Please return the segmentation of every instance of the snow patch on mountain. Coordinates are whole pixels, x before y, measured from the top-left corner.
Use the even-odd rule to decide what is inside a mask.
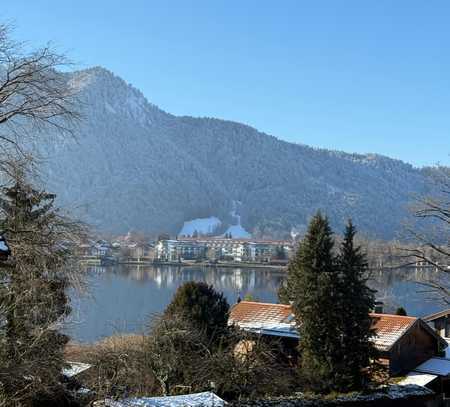
[[[230,214],[235,224],[228,227],[229,228],[225,231],[225,235],[230,235],[234,238],[250,238],[251,234],[242,227],[241,222],[241,216],[238,212],[239,208],[243,205],[241,201],[233,200],[232,203],[232,209]]]
[[[199,218],[191,220],[185,222],[179,234],[180,235],[188,236],[192,236],[195,231],[199,234],[203,234],[208,235],[212,234],[220,227],[222,223],[220,219],[213,216],[208,218]]]
[[[244,229],[240,224],[236,225],[233,225],[228,228],[225,233],[225,235],[227,234],[231,234],[232,238],[251,238],[251,234]]]

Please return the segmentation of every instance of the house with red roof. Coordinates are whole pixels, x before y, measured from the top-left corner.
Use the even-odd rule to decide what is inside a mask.
[[[444,350],[447,346],[447,342],[442,339],[428,324],[421,319],[416,317],[385,314],[373,314],[371,315],[375,332],[374,342],[375,346],[380,353],[381,359],[385,361],[389,368],[390,373],[394,375],[403,373],[412,370],[417,366],[433,357],[442,355]]]
[[[391,374],[396,375],[409,371],[424,362],[435,356],[439,356],[447,344],[430,326],[419,318],[414,317],[372,313],[373,327],[375,334],[373,341],[380,354],[381,361],[388,367]],[[280,337],[284,341],[290,341],[296,344],[301,340],[297,329],[292,307],[288,305],[242,301],[233,306],[230,311],[229,324],[234,325],[250,333],[257,335]]]

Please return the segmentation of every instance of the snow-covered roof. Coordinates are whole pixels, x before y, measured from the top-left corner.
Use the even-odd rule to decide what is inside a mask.
[[[225,401],[220,398],[212,392],[202,392],[193,394],[185,395],[162,397],[153,397],[131,398],[117,401],[109,400],[105,400],[104,406],[109,407],[218,407],[225,406]]]
[[[400,385],[415,385],[424,386],[431,382],[439,376],[431,374],[426,373],[422,373],[413,371],[408,374],[403,380],[398,383]]]
[[[450,359],[435,357],[433,357],[423,363],[415,368],[414,371],[424,373],[435,375],[444,376],[450,376]]]
[[[89,364],[77,362],[73,362],[67,361],[66,363],[68,367],[63,369],[63,375],[69,378],[77,375],[89,369],[92,366]]]

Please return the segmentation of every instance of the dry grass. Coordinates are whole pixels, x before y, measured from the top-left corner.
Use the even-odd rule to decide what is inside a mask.
[[[93,353],[109,350],[121,351],[130,350],[141,350],[145,343],[145,336],[143,335],[127,334],[129,335],[114,335],[93,343],[81,343],[74,341],[70,341],[66,346],[65,350],[66,360],[88,363]]]
[[[115,335],[91,344],[84,344],[70,341],[65,350],[66,360],[91,364],[92,368],[85,372],[80,379],[85,386],[95,391],[98,398],[107,397],[121,397],[147,395],[156,394],[155,380],[148,367],[145,346],[145,337],[141,335]]]

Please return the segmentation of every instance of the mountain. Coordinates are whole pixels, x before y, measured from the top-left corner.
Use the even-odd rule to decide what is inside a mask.
[[[98,67],[68,74],[70,85],[78,90],[83,103],[83,120],[78,129],[75,140],[65,140],[39,145],[39,152],[47,158],[43,171],[48,189],[57,193],[62,203],[83,216],[100,230],[119,233],[133,229],[151,233],[168,232],[174,234],[181,230],[185,221],[214,217],[219,218],[224,229],[233,224],[237,202],[241,226],[256,236],[281,236],[304,229],[310,216],[319,209],[328,214],[333,225],[341,230],[347,218],[351,217],[361,230],[374,237],[392,238],[400,228],[412,196],[427,191],[427,176],[423,171],[403,162],[374,154],[363,155],[324,150],[286,142],[239,123],[211,118],[178,117],[165,112],[147,101],[141,92],[107,70]]]

